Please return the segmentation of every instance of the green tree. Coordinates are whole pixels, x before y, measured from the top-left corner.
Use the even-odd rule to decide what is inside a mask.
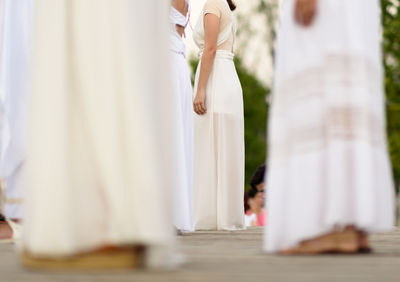
[[[387,116],[388,138],[389,147],[391,156],[395,180],[398,188],[400,184],[400,27],[399,0],[381,0],[382,6],[383,39],[383,45],[384,55],[383,57],[385,69],[385,83],[387,103]]]
[[[266,152],[266,125],[268,110],[268,106],[266,99],[269,93],[269,89],[264,86],[257,78],[244,67],[239,58],[238,57],[235,61],[237,72],[242,85],[244,101],[245,133],[245,151],[246,149],[245,158],[246,156],[245,165],[245,177],[246,189],[250,188],[249,182],[252,175],[258,166],[265,162]]]

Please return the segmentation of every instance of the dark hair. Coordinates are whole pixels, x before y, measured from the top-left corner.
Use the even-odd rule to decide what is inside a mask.
[[[252,177],[251,176],[250,184],[252,187],[252,188],[256,189],[256,186],[259,184],[264,182],[266,167],[264,163],[263,165],[259,166],[256,170]]]
[[[232,1],[234,0],[227,0],[229,6],[232,12],[233,11],[236,9],[236,6],[234,2]]]
[[[247,197],[248,199],[252,199],[256,197],[258,193],[262,193],[262,192],[252,188],[253,189],[250,189],[247,193]]]

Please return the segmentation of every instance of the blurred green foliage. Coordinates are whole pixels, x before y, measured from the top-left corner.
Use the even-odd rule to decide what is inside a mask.
[[[258,166],[265,162],[266,150],[266,125],[268,109],[268,105],[266,101],[269,93],[269,89],[265,88],[257,78],[245,68],[240,59],[236,58],[235,61],[237,72],[242,85],[244,102],[245,135],[245,151],[246,149],[245,158],[246,156],[245,165],[245,176],[246,190],[250,188],[249,182],[252,175]]]
[[[385,71],[385,84],[387,99],[387,121],[389,145],[395,180],[398,188],[400,184],[400,13],[399,0],[381,0],[382,6],[383,38],[384,61]]]

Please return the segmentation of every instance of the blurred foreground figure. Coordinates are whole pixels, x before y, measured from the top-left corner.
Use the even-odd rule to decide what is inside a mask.
[[[168,2],[155,0],[35,0],[35,24],[32,83],[33,87],[30,120],[30,130],[25,183],[27,192],[23,240],[23,262],[26,266],[35,268],[80,269],[134,268],[143,265],[153,267],[168,267],[174,264],[171,255],[173,228],[169,195],[176,183],[174,178],[176,166],[173,158],[176,146],[175,133],[171,121],[176,106],[169,101],[170,89],[168,82]]]
[[[18,223],[22,216],[22,196],[21,173],[25,162],[26,154],[25,141],[26,143],[26,132],[28,81],[28,57],[32,24],[31,21],[32,5],[31,0],[0,0],[0,120],[0,145],[1,149],[0,158],[0,178],[5,180],[5,190],[0,199],[4,203],[5,221],[0,220],[0,242],[11,242],[20,237],[20,227]]]
[[[193,195],[192,191],[193,181],[193,123],[192,100],[192,88],[189,68],[186,58],[186,47],[182,37],[185,29],[188,23],[187,17],[189,5],[187,0],[173,0],[169,18],[171,26],[170,39],[171,65],[172,69],[172,80],[174,88],[173,95],[173,99],[177,106],[176,116],[177,118],[176,125],[178,136],[178,146],[177,151],[178,155],[175,157],[179,163],[179,167],[177,170],[179,182],[175,189],[174,220],[175,227],[182,232],[190,232],[194,231],[193,213]]]
[[[268,226],[265,238],[265,250],[285,254],[315,254],[333,251],[351,253],[369,250],[368,233],[390,230],[394,223],[394,189],[385,136],[385,118],[382,62],[380,45],[381,33],[379,0],[356,0],[348,1],[326,0],[288,0],[283,3],[278,43],[274,91],[270,121],[269,144],[269,171],[267,179],[268,195]]]

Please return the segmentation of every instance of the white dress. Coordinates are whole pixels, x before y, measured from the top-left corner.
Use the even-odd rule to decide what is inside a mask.
[[[25,143],[26,139],[26,128],[28,93],[28,62],[31,30],[32,2],[29,0],[0,0],[0,7],[2,10],[0,13],[1,31],[2,37],[0,41],[0,71],[1,105],[0,114],[1,118],[0,125],[1,152],[0,171],[0,178],[5,180],[6,186],[6,190],[2,200],[5,205],[5,215],[7,218],[20,219],[22,215],[21,207],[22,199],[22,186],[20,182],[20,176],[26,155],[26,147]]]
[[[176,160],[178,161],[177,177],[179,182],[175,189],[174,218],[174,223],[176,228],[184,232],[190,232],[194,231],[193,214],[193,197],[192,193],[193,179],[193,117],[192,94],[192,88],[190,74],[186,58],[186,47],[182,37],[176,32],[176,25],[185,26],[188,19],[173,7],[171,7],[170,14],[170,22],[171,26],[170,39],[170,45],[173,88],[173,99],[178,107],[176,114],[176,125],[178,136],[178,144]]]
[[[244,123],[242,90],[233,61],[234,55],[231,51],[217,50],[216,56],[206,89],[206,101],[207,113],[203,115],[195,115],[194,168],[194,217],[196,230],[238,230],[244,228],[244,207],[243,203],[244,187]],[[204,10],[194,30],[194,39],[200,50],[200,57],[204,47]],[[223,44],[231,34],[236,32],[236,23],[232,12],[232,22],[219,34],[217,46]],[[196,72],[195,89],[197,89],[201,62],[201,58]]]
[[[173,114],[178,109],[171,99],[167,42],[168,38],[168,1],[142,0],[36,0],[33,61],[32,88],[29,141],[24,183],[27,190],[23,248],[36,257],[63,257],[93,250],[105,245],[122,245],[139,244],[147,246],[147,265],[157,267],[175,264],[170,255],[174,237],[170,196],[176,184],[174,155],[177,142]]]
[[[0,155],[0,159],[2,154],[3,149],[4,137],[5,115],[5,87],[5,68],[6,66],[5,53],[6,47],[5,49],[6,37],[6,27],[5,29],[6,21],[6,0],[1,0],[0,3],[0,61],[0,151],[1,149]],[[3,200],[2,203],[3,206]]]
[[[5,43],[6,33],[4,28],[6,20],[5,16],[6,8],[6,0],[0,0],[0,28],[0,45],[0,160],[3,153],[3,145],[5,137],[5,94],[5,89],[4,85],[5,77]],[[4,215],[6,193],[5,188],[4,181],[0,180],[0,213]]]
[[[379,0],[356,0],[348,1],[328,0],[320,1],[316,18],[312,26],[306,28],[298,25],[294,20],[294,0],[283,1],[280,30],[278,37],[276,68],[269,128],[269,159],[267,180],[268,194],[267,200],[268,224],[265,235],[264,249],[273,252],[292,247],[304,240],[332,231],[334,227],[353,225],[368,232],[388,231],[394,224],[394,191],[385,133],[385,116],[382,63],[380,42],[381,33]]]

